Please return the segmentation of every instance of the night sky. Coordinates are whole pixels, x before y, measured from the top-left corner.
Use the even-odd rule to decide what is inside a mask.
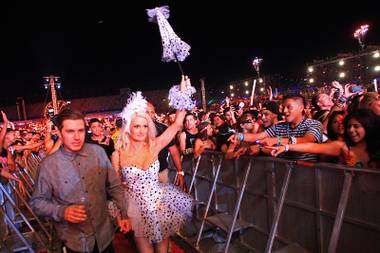
[[[230,81],[255,75],[251,62],[254,57],[258,56],[264,59],[261,69],[264,74],[278,73],[291,77],[303,77],[306,70],[306,64],[312,60],[335,56],[339,53],[359,50],[358,42],[351,35],[360,24],[367,23],[371,26],[366,38],[366,44],[380,45],[380,15],[378,9],[362,2],[351,5],[317,1],[309,1],[304,4],[277,3],[273,1],[258,5],[247,4],[254,1],[230,1],[227,5],[215,0],[216,6],[205,6],[206,1],[142,1],[138,5],[126,0],[123,4],[104,1],[96,4],[94,0],[86,5],[68,4],[63,1],[59,4],[25,6],[21,2],[14,6],[1,8],[0,17],[1,40],[0,45],[0,80],[1,88],[0,105],[15,104],[16,96],[22,96],[27,102],[44,101],[46,93],[43,86],[42,76],[48,74],[60,75],[62,84],[61,95],[64,99],[80,97],[118,94],[120,88],[128,87],[134,90],[160,89],[169,87],[178,80],[180,74],[176,64],[161,62],[161,40],[157,24],[148,22],[145,9],[166,4],[170,6],[171,15],[169,21],[177,35],[192,47],[190,55],[182,65],[196,85],[203,76],[208,87],[219,87],[226,84]]]

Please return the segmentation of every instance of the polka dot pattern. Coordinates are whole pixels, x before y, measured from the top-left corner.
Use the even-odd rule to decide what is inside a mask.
[[[181,226],[187,219],[191,218],[192,212],[191,212],[193,200],[191,196],[181,191],[173,185],[169,184],[163,184],[158,182],[159,164],[159,160],[152,163],[148,169],[144,170],[134,167],[126,167],[121,169],[123,180],[126,184],[126,192],[128,204],[128,215],[132,222],[132,226],[136,237],[144,237],[153,242],[159,242],[173,234],[179,230]]]

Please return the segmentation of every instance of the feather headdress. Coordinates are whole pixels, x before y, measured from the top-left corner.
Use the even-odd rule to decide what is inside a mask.
[[[129,134],[131,119],[133,114],[136,113],[140,112],[145,113],[147,108],[147,101],[142,95],[141,91],[137,91],[136,93],[133,92],[130,96],[128,100],[126,105],[120,115],[122,118],[126,127],[126,130]]]

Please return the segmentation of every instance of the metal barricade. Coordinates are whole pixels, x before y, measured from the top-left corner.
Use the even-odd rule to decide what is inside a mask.
[[[30,169],[29,167],[25,168],[18,163],[16,163],[16,170],[12,174],[24,183],[25,187],[25,195],[21,194],[13,181],[5,182],[7,181],[0,182],[0,214],[1,218],[0,225],[2,229],[0,240],[0,246],[2,250],[12,252],[37,252],[37,250],[43,250],[43,252],[50,252],[49,249],[53,247],[52,225],[49,220],[45,223],[40,220],[32,210],[28,202],[32,193],[34,185],[34,179],[29,170],[33,170],[37,171],[37,167],[41,159],[38,155],[31,155],[30,158],[32,159],[34,168]]]
[[[242,157],[236,160],[224,160],[221,153],[213,152],[206,152],[194,163],[192,168],[183,168],[186,172],[190,173],[192,194],[197,200],[205,203],[200,215],[196,215],[201,225],[197,229],[195,238],[184,238],[196,249],[200,252],[325,252],[331,253],[338,252],[380,252],[380,172],[360,169],[355,169],[335,164],[317,163],[310,168],[309,164],[268,157]],[[205,236],[204,224],[217,227],[222,233],[224,240],[211,240]],[[220,161],[220,167],[213,165],[210,161]],[[216,244],[210,247],[210,242]],[[188,233],[181,232],[181,236]]]
[[[15,199],[4,185],[0,182],[0,193],[2,196],[2,202],[0,206],[0,212],[2,217],[4,218],[5,224],[9,227],[9,231],[3,239],[2,237],[2,244],[3,244],[13,252],[23,251],[34,252],[37,248],[44,249],[45,252],[49,252],[48,248],[52,242],[52,238],[50,234],[42,223],[33,212],[32,210],[15,186],[12,187],[13,193],[17,196],[21,203],[25,208],[25,212],[15,200]],[[6,205],[15,211],[16,216],[11,217],[7,211]],[[36,221],[40,228],[42,233],[38,232],[32,224],[32,221]],[[40,236],[44,234],[44,237]]]

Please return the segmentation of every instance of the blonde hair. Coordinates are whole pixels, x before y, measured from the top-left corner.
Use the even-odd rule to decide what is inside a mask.
[[[130,129],[133,125],[132,123],[134,119],[138,117],[142,118],[146,120],[148,125],[148,132],[146,141],[148,145],[150,153],[153,154],[154,150],[153,151],[156,137],[156,128],[154,123],[150,116],[145,112],[134,112],[131,118],[131,122],[128,123],[130,124],[126,124],[126,122],[123,122],[123,126],[120,133],[119,137],[116,143],[115,148],[117,150],[123,149],[127,151],[130,147],[131,140],[130,139]],[[129,125],[129,129],[127,129],[128,127]]]

